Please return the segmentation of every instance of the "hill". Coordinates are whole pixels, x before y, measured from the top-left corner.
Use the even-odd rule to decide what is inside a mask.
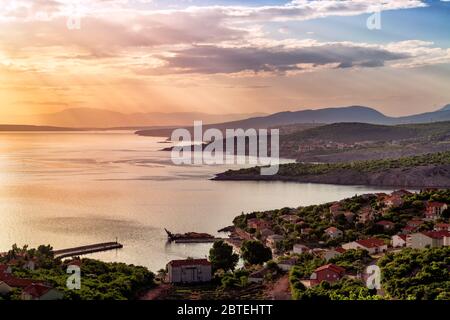
[[[350,185],[364,185],[390,187],[450,187],[450,151],[447,152],[395,159],[360,161],[347,163],[325,164],[314,164],[298,163],[284,164],[280,166],[278,174],[273,176],[264,176],[260,175],[260,168],[256,167],[238,170],[231,170],[217,175],[213,180],[222,180],[257,181],[261,180],[278,181],[292,181],[308,183],[316,183]]]
[[[450,121],[450,110],[447,106],[436,111],[403,117],[389,117],[374,109],[362,106],[351,106],[347,107],[327,108],[313,110],[306,110],[281,112],[266,116],[255,117],[236,121],[218,123],[207,126],[204,128],[216,128],[221,130],[241,128],[244,129],[253,128],[257,129],[264,128],[276,128],[288,125],[318,123],[325,124],[354,122],[383,125],[413,124],[418,123],[430,123],[440,121]],[[172,130],[159,131],[147,130],[141,130],[136,134],[147,136],[170,136]],[[192,131],[192,127],[185,127],[188,129]]]
[[[0,124],[0,131],[6,132],[11,131],[19,131],[28,132],[35,131],[33,132],[53,131],[82,131],[82,129],[70,128],[61,127],[45,126],[23,125],[10,125]]]
[[[221,121],[230,121],[263,115],[259,113],[229,114],[222,114],[218,115],[202,113],[192,112],[164,113],[160,112],[136,113],[125,113],[102,109],[90,108],[70,108],[68,109],[54,113],[40,114],[29,116],[14,117],[14,123],[26,124],[56,126],[68,127],[91,128],[131,127],[169,126],[176,126],[192,125],[195,120],[201,120],[205,123],[213,123]]]

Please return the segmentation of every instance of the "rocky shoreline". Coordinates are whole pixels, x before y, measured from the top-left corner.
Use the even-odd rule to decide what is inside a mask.
[[[345,169],[338,170],[327,173],[314,175],[308,175],[286,176],[282,175],[264,176],[257,174],[240,173],[237,171],[229,171],[217,174],[212,180],[223,181],[279,181],[309,183],[345,185],[360,185],[386,187],[396,187],[419,188],[423,187],[444,188],[450,187],[450,165],[430,165],[428,166],[422,166],[407,168],[396,168],[375,172],[362,172],[357,170]]]

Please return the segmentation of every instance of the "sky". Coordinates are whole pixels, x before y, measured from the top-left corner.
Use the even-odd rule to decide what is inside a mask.
[[[388,115],[396,116],[432,111],[450,102],[450,2],[441,0],[430,1],[408,0],[284,0],[69,0],[0,0],[0,122],[12,121],[16,115],[27,115],[56,112],[64,109],[85,107],[106,109],[123,112],[203,112],[215,114],[260,112],[269,113],[288,110],[316,109],[326,107],[361,105],[372,107]]]

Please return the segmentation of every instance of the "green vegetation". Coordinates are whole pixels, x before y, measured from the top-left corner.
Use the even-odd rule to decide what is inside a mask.
[[[397,299],[438,300],[450,300],[450,247],[437,248],[424,250],[419,250],[405,249],[398,253],[390,253],[385,255],[378,263],[381,268],[383,278],[382,279],[383,287],[390,296]]]
[[[239,259],[239,255],[234,253],[233,252],[233,248],[222,240],[220,240],[215,242],[210,250],[209,255],[209,260],[212,264],[213,270],[214,271],[221,269],[225,271],[234,270]]]
[[[347,272],[352,273],[357,273],[363,272],[366,266],[373,260],[369,254],[366,250],[347,250],[347,251],[329,260],[329,262],[344,268]]]
[[[254,265],[258,265],[268,261],[272,258],[272,253],[270,249],[266,247],[259,241],[250,240],[244,242],[241,248],[242,257],[247,264]]]
[[[28,247],[18,248],[15,244],[12,249],[8,252],[6,256],[0,259],[0,263],[7,263],[13,259],[23,261],[27,261],[31,258],[36,258],[36,270],[30,270],[18,266],[13,267],[13,275],[18,278],[22,278],[45,281],[60,291],[64,293],[64,299],[71,300],[120,300],[135,299],[143,291],[154,286],[154,274],[144,267],[124,264],[125,263],[109,263],[91,259],[83,259],[79,261],[81,266],[81,290],[71,290],[67,288],[67,280],[70,275],[67,272],[68,263],[53,258],[52,248],[49,246],[40,246],[36,249],[28,249]],[[10,297],[17,300],[20,296],[18,291]]]
[[[345,278],[333,283],[323,282],[316,286],[304,290],[300,287],[296,290],[295,299],[300,300],[312,300],[316,301],[325,300],[378,300],[382,299],[380,296],[376,295],[376,290],[371,290],[366,287],[362,281],[346,278]]]
[[[450,165],[450,151],[395,159],[389,159],[362,161],[357,161],[349,163],[329,163],[319,164],[297,163],[281,164],[277,177],[297,177],[329,174],[334,172],[353,171],[364,173],[370,173],[379,172],[392,169],[401,168],[411,168],[420,166],[435,165]],[[229,170],[221,175],[226,178],[228,176],[234,177],[243,176],[260,176],[260,167],[253,167],[239,170]]]

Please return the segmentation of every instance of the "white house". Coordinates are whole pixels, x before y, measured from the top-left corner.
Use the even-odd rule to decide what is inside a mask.
[[[281,270],[286,271],[290,271],[296,264],[298,260],[298,258],[294,257],[291,258],[282,260],[278,262],[278,266]]]
[[[295,244],[293,247],[293,253],[298,254],[302,254],[310,251],[310,248],[302,244]]]
[[[411,235],[411,247],[416,249],[433,248],[441,247],[447,245],[448,247],[450,240],[450,232],[446,231],[432,231],[428,232],[415,233]]]
[[[337,228],[335,227],[330,227],[326,229],[325,232],[331,239],[335,239],[339,238],[343,236],[343,232]]]
[[[395,248],[406,247],[407,245],[407,235],[403,234],[399,234],[401,235],[396,235],[392,236],[392,246]]]
[[[342,245],[342,247],[346,250],[356,249],[360,249],[367,250],[370,254],[374,254],[383,252],[387,251],[387,246],[384,241],[376,238],[369,238],[371,239],[367,239],[359,240]]]
[[[207,282],[211,281],[212,277],[212,267],[210,262],[206,259],[188,259],[184,260],[173,260],[167,264],[168,277],[169,283],[198,283]]]

